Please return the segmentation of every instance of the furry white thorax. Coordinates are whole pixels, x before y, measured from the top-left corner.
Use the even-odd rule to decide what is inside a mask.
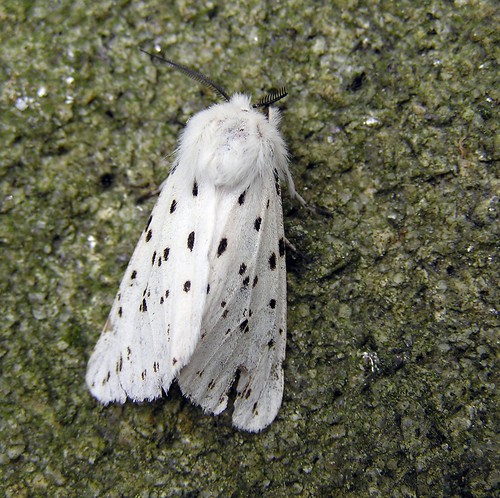
[[[230,188],[247,186],[259,178],[267,178],[272,172],[272,168],[276,168],[281,176],[286,178],[289,184],[291,180],[287,165],[287,153],[285,144],[278,130],[280,118],[279,110],[269,109],[269,119],[260,111],[252,107],[249,96],[235,93],[228,102],[215,104],[205,110],[198,113],[191,118],[182,134],[176,160],[177,171],[201,180],[205,178],[217,187]]]

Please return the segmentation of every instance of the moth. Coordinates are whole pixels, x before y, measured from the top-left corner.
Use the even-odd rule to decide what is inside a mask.
[[[152,400],[167,392],[175,378],[184,395],[208,413],[219,414],[227,408],[229,391],[236,384],[232,423],[236,428],[252,432],[261,431],[274,420],[282,402],[286,333],[286,285],[285,250],[280,179],[286,179],[291,194],[298,198],[289,169],[285,143],[278,129],[280,114],[272,105],[287,95],[285,88],[270,93],[253,105],[249,97],[238,93],[229,98],[225,90],[201,73],[159,56],[149,54],[216,91],[224,100],[192,116],[181,134],[172,168],[129,263],[103,330],[88,363],[86,382],[92,394],[102,403]]]

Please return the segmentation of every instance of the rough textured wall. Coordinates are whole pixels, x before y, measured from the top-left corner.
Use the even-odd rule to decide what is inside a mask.
[[[499,294],[498,65],[498,7],[495,1],[410,1],[262,2],[175,2],[21,2],[8,0],[0,6],[0,194],[1,292],[0,339],[0,486],[6,496],[183,496],[490,497],[499,478],[493,460],[495,397]],[[172,389],[168,397],[150,404],[101,407],[90,397],[84,382],[85,364],[103,325],[128,260],[155,200],[136,201],[164,180],[180,129],[191,115],[214,101],[214,95],[166,67],[154,65],[137,47],[154,50],[157,45],[169,57],[204,71],[231,91],[246,91],[257,97],[269,88],[287,83],[290,95],[283,103],[282,130],[290,149],[296,187],[309,202],[331,214],[313,214],[285,196],[285,230],[298,252],[288,254],[288,336],[284,402],[275,423],[258,436],[234,431],[228,415],[208,417]]]

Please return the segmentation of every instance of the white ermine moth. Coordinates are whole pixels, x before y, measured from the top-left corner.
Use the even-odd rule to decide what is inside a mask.
[[[230,99],[225,91],[201,73],[161,57],[150,54],[216,91],[226,100],[194,115],[182,132],[171,172],[163,184],[160,195],[129,263],[107,321],[88,363],[86,382],[92,394],[102,403],[152,400],[166,393],[175,378],[184,395],[210,413],[219,414],[227,407],[229,390],[237,377],[232,423],[236,428],[253,432],[261,431],[274,420],[282,402],[286,331],[286,293],[285,244],[281,198],[280,176],[287,180],[292,195],[296,195],[289,170],[285,144],[278,129],[279,112],[269,106],[286,95],[286,90],[271,93],[252,106],[249,96],[235,93]]]

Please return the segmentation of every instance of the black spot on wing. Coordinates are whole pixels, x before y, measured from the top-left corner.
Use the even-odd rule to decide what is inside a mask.
[[[275,187],[277,195],[280,196],[281,194],[280,182],[279,178],[279,174],[277,170],[275,168],[273,171],[275,182]]]
[[[243,263],[240,265],[239,274],[242,275],[246,272],[247,267],[245,263]]]
[[[245,201],[246,194],[246,190],[242,192],[239,197],[238,200],[239,205],[243,205]]]
[[[195,180],[193,185],[192,194],[194,197],[198,196],[198,185],[196,180]]]
[[[153,218],[152,215],[151,215],[148,220],[147,225],[144,231],[145,232],[147,232],[149,228]]]
[[[255,275],[252,286],[254,289],[257,284],[258,282],[258,277],[259,276]]]
[[[276,254],[273,252],[269,258],[269,266],[271,270],[275,270],[276,268]]]
[[[187,242],[187,246],[190,251],[192,251],[194,246],[195,237],[195,233],[194,231],[189,234]]]
[[[146,242],[149,242],[151,240],[152,236],[152,230],[150,229],[147,233],[146,238]]]
[[[276,301],[275,299],[271,299],[269,303],[269,305],[271,309],[275,309],[276,305]]]
[[[108,370],[107,375],[104,379],[103,378],[102,385],[104,385],[108,382],[109,382],[110,376],[110,374],[111,376],[110,371],[109,372]]]
[[[280,238],[279,241],[278,245],[279,247],[279,256],[282,257],[285,255],[285,243],[283,238]]]
[[[249,331],[248,319],[245,319],[244,321],[240,323],[239,327],[241,331],[245,333]]]
[[[186,293],[190,291],[191,287],[191,283],[190,281],[186,281],[184,284],[183,288]]]
[[[220,257],[225,251],[227,247],[227,238],[222,238],[219,243],[219,245],[217,251],[217,257]]]
[[[262,220],[262,218],[261,217],[257,217],[254,223],[254,227],[256,231],[259,231],[261,226]]]
[[[177,203],[178,202],[174,199],[171,204],[170,209],[170,213],[173,213],[176,209]]]
[[[164,261],[167,261],[169,256],[170,250],[170,248],[168,247],[166,247],[163,252],[163,257]]]

